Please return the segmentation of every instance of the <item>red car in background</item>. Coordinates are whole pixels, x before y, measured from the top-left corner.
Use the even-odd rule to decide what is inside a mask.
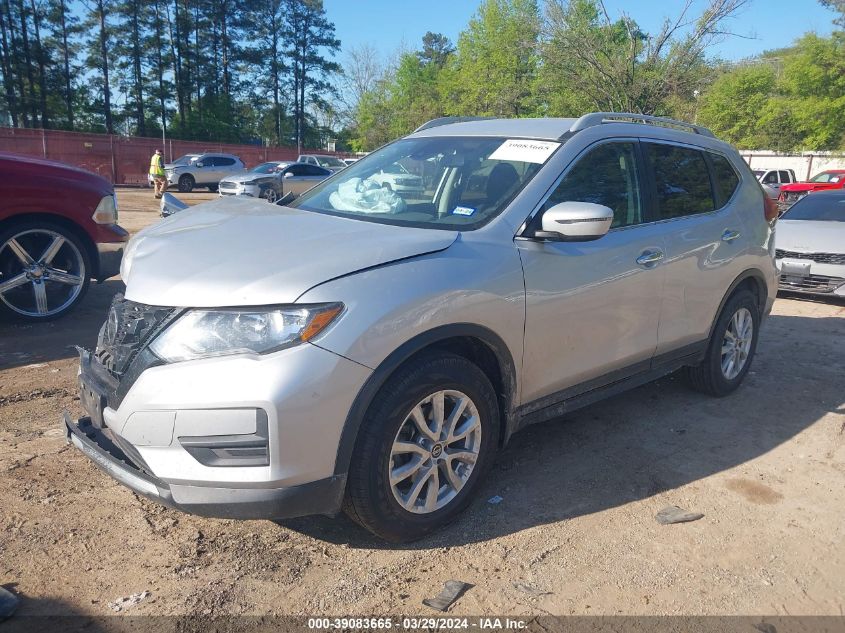
[[[812,192],[817,191],[833,189],[841,189],[845,188],[845,169],[834,169],[825,171],[818,174],[806,182],[786,184],[780,187],[780,194],[777,202],[790,205],[793,204],[806,195]]]
[[[0,313],[20,319],[38,322],[62,316],[72,309],[83,297],[92,278],[101,281],[118,273],[124,247],[130,236],[117,222],[117,210],[113,187],[107,180],[89,172],[57,162],[0,152]]]

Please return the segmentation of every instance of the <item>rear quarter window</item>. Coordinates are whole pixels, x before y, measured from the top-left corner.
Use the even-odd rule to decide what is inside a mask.
[[[735,170],[728,159],[721,155],[710,152],[708,153],[713,169],[713,177],[718,207],[719,209],[726,205],[737,189],[739,185],[739,178]]]

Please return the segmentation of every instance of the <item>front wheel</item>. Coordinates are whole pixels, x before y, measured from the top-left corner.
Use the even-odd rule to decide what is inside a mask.
[[[178,181],[178,191],[184,193],[190,193],[193,189],[195,185],[195,180],[191,175],[185,174],[180,177]]]
[[[266,200],[271,203],[275,203],[278,199],[278,195],[275,189],[271,187],[267,187],[264,191],[261,192],[260,197]]]
[[[686,376],[689,383],[696,390],[716,396],[725,396],[737,389],[749,370],[756,350],[760,323],[760,313],[757,299],[753,293],[747,290],[742,290],[733,295],[725,305],[714,327],[705,357],[699,365],[686,368]]]
[[[497,450],[500,424],[496,394],[487,376],[475,365],[462,357],[444,353],[423,356],[402,368],[381,388],[363,420],[350,467],[344,510],[354,520],[375,534],[389,541],[400,542],[419,539],[451,521],[469,504]]]
[[[0,231],[0,312],[19,320],[38,322],[61,317],[75,307],[87,291],[91,269],[88,254],[85,247],[74,233],[63,226],[45,221],[24,221]]]

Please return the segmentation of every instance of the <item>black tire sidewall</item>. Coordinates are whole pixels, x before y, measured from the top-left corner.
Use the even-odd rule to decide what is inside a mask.
[[[365,527],[390,541],[406,541],[421,538],[453,520],[469,503],[495,457],[498,446],[500,420],[496,395],[490,382],[479,368],[464,358],[448,354],[439,354],[421,358],[410,367],[400,371],[382,387],[363,420],[355,450],[350,474],[351,484],[358,487],[365,496],[363,507],[356,510]],[[468,481],[455,498],[443,508],[430,514],[417,514],[406,511],[394,498],[388,479],[388,465],[392,444],[401,425],[413,407],[435,391],[456,389],[466,394],[477,407],[482,426],[482,442],[479,458]]]
[[[185,174],[179,178],[177,186],[179,191],[183,193],[188,193],[192,191],[195,185],[195,181],[193,177],[189,174]]]
[[[750,369],[756,352],[760,328],[760,311],[756,298],[752,292],[744,291],[736,294],[726,304],[714,328],[709,347],[707,362],[713,385],[720,395],[725,395],[737,389]],[[721,363],[721,350],[724,337],[730,322],[736,312],[743,307],[749,310],[752,316],[753,326],[752,342],[748,357],[744,366],[740,372],[735,378],[728,380],[722,372]]]
[[[41,317],[34,317],[22,315],[8,307],[4,302],[0,299],[0,315],[9,320],[33,323],[46,322],[63,317],[75,309],[86,295],[93,272],[92,265],[88,249],[74,231],[58,223],[47,220],[25,220],[15,223],[0,231],[0,246],[14,235],[29,230],[43,230],[58,233],[74,245],[81,255],[85,269],[82,288],[75,300],[67,307],[61,311],[49,316]]]

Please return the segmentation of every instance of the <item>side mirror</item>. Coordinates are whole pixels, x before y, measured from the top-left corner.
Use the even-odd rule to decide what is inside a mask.
[[[554,241],[590,241],[598,239],[605,235],[610,228],[614,217],[613,211],[606,206],[592,203],[569,201],[557,204],[546,210],[542,217],[542,230],[535,232],[534,237]]]
[[[198,162],[194,165],[198,168],[202,168],[204,167],[204,163],[202,162]]]
[[[284,179],[292,178],[294,175],[292,172],[288,171],[289,172],[285,172],[283,176]]]

